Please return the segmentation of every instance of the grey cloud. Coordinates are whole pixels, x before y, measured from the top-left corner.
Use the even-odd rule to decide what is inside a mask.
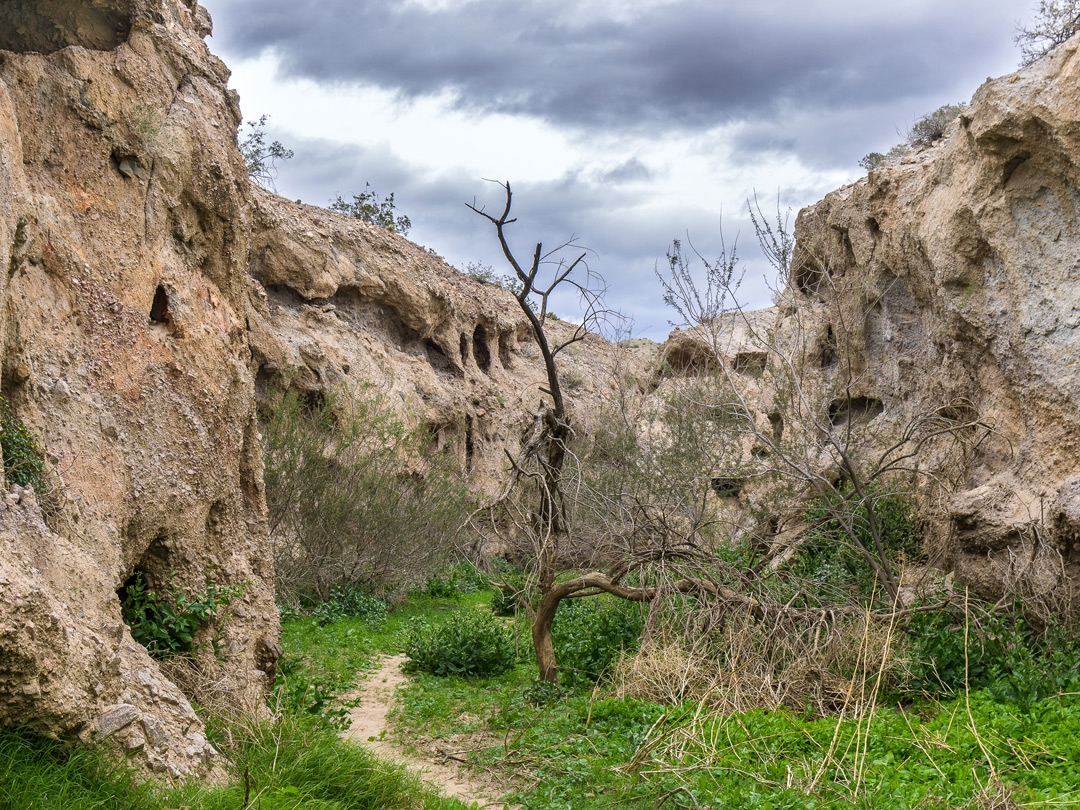
[[[461,109],[538,116],[557,124],[579,127],[698,128],[749,118],[777,120],[785,106],[806,109],[849,109],[884,100],[924,97],[945,85],[975,80],[968,74],[1012,58],[1011,33],[1015,0],[945,0],[919,11],[879,2],[873,19],[840,13],[835,2],[831,15],[812,3],[735,4],[690,0],[653,6],[626,20],[576,18],[570,1],[484,0],[437,10],[399,0],[323,0],[298,6],[285,0],[210,0],[220,39],[231,53],[248,56],[272,49],[281,56],[284,73],[324,80],[376,84],[409,98],[450,91]]]
[[[753,249],[752,229],[744,211],[733,211],[724,222],[689,202],[670,208],[641,208],[640,188],[603,181],[603,177],[575,170],[548,182],[514,183],[514,213],[519,219],[509,230],[511,245],[519,257],[529,258],[537,240],[548,250],[574,237],[587,253],[588,266],[604,277],[609,287],[608,304],[614,309],[633,315],[637,332],[662,341],[675,314],[665,307],[654,270],[675,238],[692,241],[703,254],[712,257],[718,252],[721,223],[729,244],[737,238],[749,272],[743,289],[748,303],[757,306],[769,304],[768,291],[760,277],[765,265]],[[363,189],[366,182],[381,196],[394,192],[398,213],[408,214],[414,224],[409,239],[428,247],[459,268],[471,261],[492,266],[498,274],[508,271],[490,224],[464,206],[473,200],[493,211],[503,203],[502,189],[458,168],[430,178],[383,147],[366,148],[323,140],[297,138],[282,131],[270,131],[294,150],[297,157],[282,165],[277,185],[283,196],[322,206],[339,193],[347,198]],[[554,301],[555,312],[574,318],[578,305],[575,295],[565,294]],[[762,192],[761,205],[767,212],[773,204],[774,190]],[[828,189],[800,189],[800,200],[818,196]],[[637,171],[633,158],[621,167]]]

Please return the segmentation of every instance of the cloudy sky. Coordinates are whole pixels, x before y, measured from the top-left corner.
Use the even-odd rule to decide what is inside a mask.
[[[296,152],[279,170],[277,191],[287,197],[325,206],[338,193],[348,198],[370,185],[381,196],[394,192],[397,209],[412,219],[410,237],[460,268],[471,261],[505,271],[491,226],[464,206],[474,200],[494,211],[502,204],[501,191],[483,178],[512,181],[515,197],[515,246],[526,260],[537,240],[551,247],[573,237],[590,249],[589,266],[607,279],[609,305],[633,317],[635,333],[662,340],[676,315],[665,309],[654,273],[674,238],[689,240],[707,257],[720,249],[721,219],[728,246],[736,239],[748,271],[742,294],[751,305],[766,305],[770,298],[744,209],[755,190],[765,206],[796,210],[860,175],[858,159],[870,151],[887,151],[915,118],[944,104],[968,99],[984,80],[1015,70],[1019,54],[1012,41],[1017,23],[1032,17],[1028,0],[377,0],[203,0],[216,22],[210,48],[230,65],[246,119],[269,115],[267,134]],[[572,317],[576,302],[566,297],[554,309]]]

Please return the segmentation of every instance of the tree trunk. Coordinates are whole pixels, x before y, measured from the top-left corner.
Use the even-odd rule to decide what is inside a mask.
[[[542,595],[535,619],[532,626],[532,634],[539,672],[539,680],[554,683],[558,683],[557,668],[551,632],[553,620],[562,598],[561,594],[549,591]]]

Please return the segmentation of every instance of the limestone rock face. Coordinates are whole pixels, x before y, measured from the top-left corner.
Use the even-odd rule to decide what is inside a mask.
[[[516,451],[522,429],[543,397],[544,369],[527,320],[512,295],[498,286],[480,284],[408,240],[375,226],[312,206],[295,204],[255,187],[253,195],[249,273],[256,284],[249,321],[259,392],[290,387],[309,392],[361,390],[385,397],[411,425],[425,425],[441,450],[451,455],[478,486],[499,485],[506,466],[505,450]],[[609,390],[612,345],[590,333],[560,354],[577,427],[587,432]],[[656,345],[642,340],[626,350],[639,370],[651,360]],[[568,339],[575,327],[552,319],[545,325],[552,344]]]
[[[249,182],[234,140],[240,111],[225,85],[229,73],[202,43],[210,18],[193,0],[7,2],[0,17],[0,146],[0,338],[1,389],[17,416],[45,445],[51,487],[48,497],[17,490],[6,496],[0,524],[0,724],[20,724],[60,738],[111,739],[153,770],[179,776],[210,772],[215,756],[185,695],[166,678],[123,623],[119,594],[138,571],[153,588],[203,590],[209,581],[245,587],[223,628],[220,647],[236,700],[252,700],[267,687],[280,649],[278,616],[274,607],[250,348],[247,335]]]
[[[924,451],[917,460],[924,471],[958,475],[944,504],[941,488],[924,488],[922,506],[961,583],[973,584],[992,597],[1017,586],[1044,593],[1068,591],[1080,575],[1080,460],[1080,74],[1080,38],[1074,38],[1043,59],[1013,75],[985,82],[940,143],[887,163],[801,212],[796,224],[796,252],[784,304],[775,309],[777,333],[784,341],[795,335],[803,344],[796,363],[805,387],[823,400],[842,381],[849,401],[876,404],[867,414],[882,437],[898,432],[920,412],[961,401],[994,429],[964,460],[944,450]]]

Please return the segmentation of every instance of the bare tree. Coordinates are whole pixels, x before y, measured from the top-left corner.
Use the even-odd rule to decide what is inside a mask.
[[[580,460],[573,449],[574,429],[560,374],[559,355],[570,345],[582,340],[611,314],[603,306],[601,279],[587,268],[584,251],[565,261],[557,256],[576,245],[573,239],[546,253],[539,242],[527,266],[520,263],[509,246],[505,229],[516,220],[510,216],[512,195],[509,183],[502,184],[506,201],[500,214],[494,215],[475,205],[467,206],[493,224],[504,255],[521,287],[514,296],[529,322],[545,367],[547,386],[516,456],[512,457],[508,481],[497,498],[473,515],[473,525],[481,530],[524,537],[540,598],[532,624],[532,636],[541,680],[557,682],[557,666],[551,632],[559,604],[565,599],[607,593],[625,600],[648,602],[665,589],[709,594],[749,604],[749,600],[703,576],[658,576],[649,581],[639,575],[648,567],[666,569],[677,561],[692,562],[704,557],[699,539],[705,520],[696,505],[701,494],[689,487],[664,501],[645,486],[623,488],[614,499],[582,477]],[[562,286],[577,290],[586,306],[583,321],[562,338],[553,342],[545,325],[551,295]],[[650,477],[635,468],[623,483],[648,484]],[[581,519],[584,511],[600,519],[591,521]],[[527,488],[532,493],[522,502],[520,490]],[[566,580],[559,577],[568,573],[578,574]]]

